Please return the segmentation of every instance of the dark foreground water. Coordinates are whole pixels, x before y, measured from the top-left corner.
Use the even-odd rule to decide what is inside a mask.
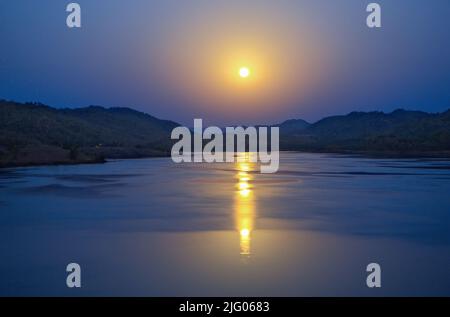
[[[272,175],[261,175],[256,165],[248,162],[225,164],[176,165],[169,159],[149,159],[116,161],[101,165],[57,166],[0,170],[0,295],[93,295],[222,296],[423,295],[450,295],[450,162],[431,160],[380,160],[330,155],[283,153],[281,159],[280,172]],[[366,285],[366,265],[372,262],[380,263],[382,270],[382,289],[369,289]],[[66,265],[71,262],[80,263],[82,270],[82,289],[66,288]]]

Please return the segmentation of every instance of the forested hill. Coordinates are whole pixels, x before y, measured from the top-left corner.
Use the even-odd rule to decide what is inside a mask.
[[[0,164],[5,165],[51,164],[58,163],[94,162],[101,161],[105,158],[124,158],[131,157],[164,156],[169,155],[171,146],[170,133],[178,124],[171,121],[161,120],[147,114],[127,108],[107,108],[96,106],[74,109],[57,109],[39,104],[22,104],[0,100]]]
[[[450,109],[442,113],[433,114],[416,111],[397,110],[391,113],[375,112],[353,112],[344,116],[334,116],[325,118],[313,124],[307,124],[302,120],[296,125],[296,120],[290,120],[280,125],[280,149],[285,150],[318,151],[323,152],[358,152],[372,154],[403,156],[445,156],[450,153]]]
[[[23,104],[7,101],[0,101],[0,166],[18,166],[42,164],[58,164],[100,162],[107,158],[129,158],[163,156],[169,155],[173,143],[170,139],[171,130],[179,125],[173,121],[161,120],[147,114],[128,108],[107,108],[96,106],[73,109],[57,109],[40,104]],[[301,119],[291,119],[280,124],[280,149],[295,151],[357,153],[372,155],[395,156],[429,156],[450,157],[450,110],[436,114],[414,111],[397,110],[391,113],[375,112],[354,112],[347,115],[327,117],[315,123],[311,124]]]

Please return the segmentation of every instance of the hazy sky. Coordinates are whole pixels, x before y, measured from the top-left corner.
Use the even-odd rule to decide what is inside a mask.
[[[301,1],[229,0],[225,1],[203,0],[127,0],[79,0],[82,10],[82,28],[68,29],[65,8],[70,1],[52,0],[0,0],[0,98],[21,101],[37,101],[57,107],[77,107],[90,105],[127,106],[161,117],[192,125],[193,117],[206,119],[208,124],[241,124],[274,123],[291,118],[302,118],[313,121],[329,115],[342,114],[355,110],[377,110],[390,111],[400,107],[435,112],[450,109],[450,0],[410,0],[378,1],[382,6],[382,29],[369,29],[366,25],[366,7],[370,0],[315,0]],[[246,80],[237,76],[239,68],[245,66],[252,71]]]

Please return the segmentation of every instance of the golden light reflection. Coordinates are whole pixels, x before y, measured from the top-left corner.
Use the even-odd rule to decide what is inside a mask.
[[[249,257],[251,253],[251,234],[254,229],[255,209],[255,203],[252,182],[253,178],[250,172],[255,169],[255,164],[250,162],[250,157],[251,153],[239,153],[236,165],[238,182],[236,186],[235,208],[236,228],[240,236],[240,254],[245,257]]]

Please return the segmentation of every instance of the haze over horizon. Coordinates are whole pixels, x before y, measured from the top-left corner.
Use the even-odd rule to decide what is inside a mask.
[[[379,111],[390,112],[398,108],[439,113],[450,108],[450,40],[446,33],[450,26],[450,3],[445,0],[436,0],[432,6],[423,5],[424,0],[378,1],[382,7],[382,29],[373,30],[365,26],[367,1],[349,0],[332,3],[325,1],[238,1],[216,2],[200,0],[183,3],[176,1],[151,1],[135,0],[126,2],[115,0],[104,3],[79,0],[82,10],[82,29],[67,29],[65,3],[24,1],[0,3],[0,37],[3,43],[0,58],[0,98],[21,102],[34,101],[58,107],[81,107],[92,105],[129,107],[157,117],[191,125],[193,118],[203,118],[207,123],[221,126],[229,124],[270,124],[298,118],[313,122],[331,115],[342,115],[354,111]],[[248,68],[249,75],[241,79],[237,74],[242,67]]]

